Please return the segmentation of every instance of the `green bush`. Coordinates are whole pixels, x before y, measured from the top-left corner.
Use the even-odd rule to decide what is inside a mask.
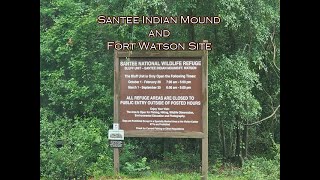
[[[164,159],[163,163],[164,167],[170,168],[172,170],[176,170],[181,171],[186,170],[190,171],[191,170],[199,170],[201,162],[200,155],[194,153],[188,152],[186,150],[185,146],[182,144],[175,144],[174,147],[174,151],[172,152],[164,152]]]
[[[136,152],[137,152],[137,145],[133,145],[129,139],[125,139],[124,141],[123,148],[120,149],[120,165],[123,164],[125,164],[127,162],[136,162],[137,159],[139,159],[139,157]],[[121,165],[120,168],[122,168]]]
[[[113,163],[112,165],[113,160],[110,156],[102,154],[100,154],[96,162],[93,163],[87,170],[87,171],[91,176],[95,177],[108,176],[112,176],[114,172],[113,171]]]
[[[41,177],[52,179],[59,179],[78,178],[91,177],[96,175],[109,174],[113,172],[112,155],[112,150],[107,145],[107,127],[101,120],[94,118],[83,119],[75,118],[76,119],[59,118],[54,121],[47,120],[50,114],[51,113],[42,109],[42,114],[40,122],[41,129],[40,132],[40,163]]]
[[[249,180],[276,180],[280,179],[280,145],[278,144],[274,144],[273,149],[274,150],[276,154],[273,159],[268,159],[264,157],[256,157],[252,159],[247,161],[244,163],[243,172],[244,177]]]
[[[265,158],[255,158],[246,162],[243,171],[244,177],[249,180],[275,180],[280,179],[280,166],[278,161],[276,160],[268,160]]]
[[[148,158],[144,157],[140,160],[142,161],[133,162],[135,163],[126,162],[124,167],[123,169],[125,174],[127,174],[132,177],[140,177],[144,175],[148,174],[148,170],[150,170],[150,168],[146,163],[147,159]]]

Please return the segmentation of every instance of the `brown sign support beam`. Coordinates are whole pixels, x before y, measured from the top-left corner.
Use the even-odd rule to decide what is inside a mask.
[[[118,81],[119,83],[119,63],[118,52],[116,51],[114,51],[114,123],[118,123],[119,121],[119,115],[118,111],[119,107],[119,102],[120,98],[119,95],[120,87]],[[113,148],[114,152],[114,171],[116,176],[118,176],[120,171],[119,153],[119,148]]]
[[[202,175],[201,179],[203,180],[207,180],[208,178],[208,51],[204,51],[204,55],[202,57],[202,64],[203,62],[202,69],[202,92],[203,100],[202,105],[203,103],[202,110],[202,121],[204,137],[202,139]],[[209,42],[206,40],[202,41],[205,42]]]

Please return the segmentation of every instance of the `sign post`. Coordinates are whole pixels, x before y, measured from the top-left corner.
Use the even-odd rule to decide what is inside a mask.
[[[202,94],[203,98],[202,105],[202,119],[203,125],[202,130],[203,128],[204,137],[202,137],[202,174],[201,179],[203,180],[207,180],[208,178],[208,51],[203,51],[202,62],[203,62],[202,71]],[[206,40],[202,41],[205,42],[209,42]]]
[[[116,50],[114,53],[114,124],[118,123],[119,121],[119,112],[118,114],[119,106],[119,93],[120,87],[117,85],[116,85],[119,81],[119,70],[118,72],[119,66],[119,62],[118,53]],[[114,171],[116,176],[118,176],[120,169],[119,151],[119,148],[114,148],[114,159],[113,157],[114,163]],[[116,128],[119,126],[115,125],[117,126],[112,128]]]
[[[208,80],[208,55],[207,51],[115,51],[114,60],[114,123],[119,123],[119,125],[124,131],[124,137],[148,137],[171,138],[202,138],[202,174],[201,178],[206,180],[208,175],[208,94],[207,86]],[[119,173],[119,153],[118,148],[114,148],[114,162],[115,172]]]

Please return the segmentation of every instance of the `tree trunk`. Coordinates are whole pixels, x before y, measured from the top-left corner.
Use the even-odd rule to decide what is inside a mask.
[[[234,135],[234,131],[232,131],[234,130],[230,131],[229,136],[229,141],[230,141],[228,150],[229,150],[227,157],[228,156],[233,156],[234,152],[234,137],[233,139]]]
[[[244,148],[242,150],[242,157],[245,158],[247,157],[248,151],[248,126],[244,126],[243,134],[242,139],[243,145],[244,143]],[[247,125],[247,122],[246,123]]]
[[[235,158],[235,162],[237,166],[242,167],[243,163],[243,159],[241,155],[241,138],[240,121],[240,117],[237,117],[236,120],[236,141]]]
[[[237,121],[236,128],[236,143],[235,152],[235,156],[240,156],[241,148],[240,150],[241,141],[241,137],[239,124]]]
[[[224,120],[220,119],[220,131],[222,146],[222,150],[223,158],[226,158],[226,149],[225,134],[223,121]]]

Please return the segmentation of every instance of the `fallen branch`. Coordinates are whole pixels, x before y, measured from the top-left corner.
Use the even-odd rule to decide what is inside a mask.
[[[250,126],[261,123],[262,122],[274,116],[278,109],[279,109],[280,105],[278,105],[278,106],[273,113],[269,116],[263,119],[253,123],[247,124],[243,124],[246,126]]]

